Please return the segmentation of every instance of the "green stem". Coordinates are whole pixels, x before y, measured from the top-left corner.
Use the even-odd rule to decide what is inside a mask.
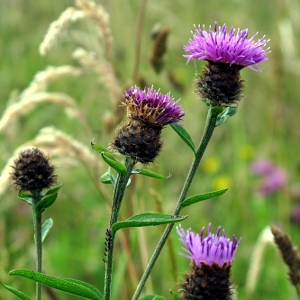
[[[220,112],[217,107],[214,108],[210,107],[208,113],[205,127],[202,139],[196,153],[188,174],[174,211],[173,214],[175,216],[179,214],[181,204],[185,199],[192,182],[195,174],[208,144],[213,133],[216,125],[217,118]],[[174,224],[169,224],[166,228],[159,241],[144,273],[134,294],[132,300],[137,300],[140,295],[143,288],[159,256],[162,249],[165,244]]]
[[[105,267],[104,295],[104,300],[110,300],[111,294],[112,276],[113,266],[113,262],[114,242],[115,234],[111,229],[113,225],[117,222],[122,202],[125,190],[133,168],[136,162],[130,158],[126,158],[125,165],[127,169],[126,173],[121,175],[119,173],[117,180],[114,191],[111,216],[110,223],[109,227],[107,231],[106,244],[106,253],[107,255]]]
[[[42,212],[38,209],[36,209],[36,206],[42,198],[40,190],[32,193],[33,197],[32,207],[33,215],[34,236],[36,251],[36,271],[40,273],[42,273]],[[40,283],[36,283],[36,298],[37,300],[41,300],[41,285]]]

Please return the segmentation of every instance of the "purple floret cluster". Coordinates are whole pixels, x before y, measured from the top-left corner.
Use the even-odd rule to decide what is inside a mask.
[[[184,244],[183,245],[182,249],[186,252],[181,254],[194,261],[195,265],[200,266],[201,262],[208,265],[216,264],[222,266],[226,263],[232,263],[234,259],[234,256],[240,242],[234,235],[232,241],[226,237],[225,229],[221,231],[221,227],[218,227],[217,233],[213,234],[211,231],[211,224],[209,224],[208,229],[208,233],[206,237],[204,237],[204,226],[199,234],[195,234],[190,228],[185,232],[183,228],[180,226],[177,227],[177,231],[180,237],[180,241]]]
[[[277,166],[272,162],[268,160],[262,159],[257,159],[252,165],[252,170],[253,174],[257,175],[262,177],[262,182],[258,188],[258,192],[261,196],[265,197],[271,195],[277,191],[283,188],[287,182],[288,179],[287,172],[283,169]]]
[[[225,24],[221,27],[215,23],[214,28],[210,26],[209,31],[206,31],[204,25],[201,29],[201,26],[195,27],[195,33],[193,33],[193,39],[190,39],[188,45],[184,45],[184,51],[191,53],[184,55],[187,59],[188,63],[191,59],[204,60],[222,63],[239,65],[243,67],[249,67],[255,71],[259,71],[257,64],[266,60],[270,48],[264,49],[269,40],[266,40],[264,36],[256,42],[255,39],[258,33],[257,33],[248,40],[248,29],[243,30],[232,28],[227,33],[227,27]]]
[[[159,90],[157,92],[153,87],[146,89],[142,90],[138,87],[135,86],[126,91],[124,96],[125,100],[125,104],[127,107],[129,114],[134,117],[136,116],[141,118],[152,123],[156,123],[160,125],[165,126],[169,124],[178,122],[183,118],[184,114],[182,107],[170,96],[170,93],[166,94],[162,94]]]

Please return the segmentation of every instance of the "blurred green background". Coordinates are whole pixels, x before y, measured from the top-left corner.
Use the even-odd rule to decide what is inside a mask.
[[[119,85],[107,87],[105,70],[101,76],[92,70],[85,69],[82,75],[62,77],[50,83],[47,91],[66,94],[75,99],[84,121],[65,113],[65,108],[59,104],[43,103],[28,112],[24,111],[0,133],[0,164],[3,169],[16,149],[36,137],[42,127],[52,126],[69,135],[73,142],[80,142],[93,157],[93,164],[62,145],[59,151],[53,144],[44,147],[49,150],[63,186],[56,204],[45,212],[44,218],[52,218],[55,224],[44,244],[44,270],[49,275],[78,278],[103,289],[105,229],[108,225],[111,187],[100,185],[100,175],[108,169],[98,155],[90,150],[90,142],[93,138],[105,147],[113,140],[118,98],[115,91],[123,91],[133,84],[152,86],[165,93],[170,91],[185,109],[186,114],[183,124],[198,144],[204,127],[207,109],[194,92],[195,67],[193,62],[186,66],[182,48],[189,40],[194,24],[205,24],[206,28],[215,22],[243,29],[248,27],[250,37],[259,31],[258,38],[266,34],[271,48],[268,61],[260,64],[261,72],[255,73],[247,67],[240,72],[245,82],[244,97],[240,103],[238,113],[216,129],[190,191],[189,195],[203,193],[215,189],[229,187],[228,192],[222,197],[201,203],[182,212],[190,216],[181,226],[198,231],[211,222],[215,231],[220,224],[231,238],[233,234],[243,238],[232,269],[233,281],[237,288],[237,299],[296,299],[296,292],[287,280],[287,270],[274,246],[266,244],[260,261],[258,255],[252,255],[262,231],[271,224],[279,224],[290,234],[295,244],[300,245],[300,221],[290,219],[300,200],[298,189],[300,182],[299,164],[300,128],[300,54],[300,3],[296,0],[276,0],[164,1],[152,0],[147,3],[142,27],[140,64],[137,79],[133,80],[133,71],[136,54],[136,35],[142,0],[99,0],[109,14],[112,39],[112,63]],[[76,47],[83,47],[101,55],[105,44],[96,24],[83,20],[71,26],[47,55],[41,58],[38,48],[51,23],[68,7],[76,5],[73,1],[19,0],[1,0],[0,5],[0,108],[3,113],[7,106],[19,100],[18,95],[29,85],[36,73],[44,70],[47,66],[80,65],[71,56]],[[122,220],[141,211],[160,211],[171,214],[192,160],[192,153],[170,127],[163,130],[164,147],[160,156],[149,168],[153,171],[172,176],[166,181],[137,177],[127,191],[121,214]],[[7,276],[8,271],[17,268],[34,269],[34,253],[31,212],[30,207],[17,199],[17,193],[6,183],[0,202],[0,280],[25,292],[34,299],[34,284],[25,279]],[[125,230],[118,236],[115,259],[113,299],[131,299],[135,287],[162,231],[163,227]],[[189,261],[179,255],[181,247],[175,229],[169,243],[164,249],[144,292],[161,294],[170,299],[169,289],[176,291],[179,287],[178,283],[189,269]],[[260,195],[257,190],[261,180],[251,172],[251,164],[261,158],[269,160],[286,171],[288,180],[279,190],[267,196]],[[162,29],[170,29],[164,67],[158,75],[148,61],[153,47],[152,30],[159,23]],[[259,271],[255,276],[256,283],[251,291],[246,287],[249,283],[248,270],[257,265]],[[12,295],[1,288],[0,299],[14,299]],[[74,299],[75,297],[57,292],[57,299]],[[201,71],[204,62],[197,62],[197,71]],[[43,299],[56,299],[46,292]],[[172,261],[172,250],[175,257]]]

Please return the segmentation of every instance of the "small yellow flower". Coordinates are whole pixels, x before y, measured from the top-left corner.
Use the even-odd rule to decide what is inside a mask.
[[[232,185],[232,178],[226,175],[220,175],[214,180],[213,185],[213,189],[215,190],[219,190],[231,187]]]
[[[203,168],[204,172],[209,174],[216,173],[220,168],[220,162],[218,158],[213,156],[206,158],[203,162]]]
[[[252,159],[254,155],[254,150],[253,146],[252,146],[248,144],[243,144],[245,145],[241,145],[238,150],[238,155],[241,159],[248,160]]]

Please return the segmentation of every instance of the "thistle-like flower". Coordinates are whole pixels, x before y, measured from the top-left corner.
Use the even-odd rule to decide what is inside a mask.
[[[203,74],[197,82],[198,91],[201,97],[207,100],[215,106],[218,105],[228,106],[235,105],[241,96],[243,86],[243,82],[240,78],[239,72],[243,67],[248,67],[255,71],[259,71],[258,63],[265,61],[269,52],[269,48],[265,49],[266,45],[269,40],[265,40],[265,36],[255,42],[258,32],[248,40],[248,30],[243,30],[232,28],[228,33],[226,24],[219,28],[215,22],[214,29],[210,27],[208,33],[203,25],[202,30],[200,26],[195,27],[195,33],[193,33],[193,39],[190,39],[188,45],[184,45],[184,50],[190,54],[184,55],[189,63],[190,59],[203,60],[208,62]]]
[[[22,151],[16,159],[12,167],[14,170],[11,174],[11,178],[16,189],[22,192],[27,191],[34,192],[43,190],[43,189],[51,187],[56,181],[57,176],[54,173],[54,166],[50,164],[49,160],[44,153],[37,148],[33,147],[31,148],[27,148]]]
[[[118,130],[117,135],[111,146],[122,154],[129,157],[138,162],[147,163],[153,162],[155,158],[158,154],[162,146],[160,135],[161,131],[166,125],[179,122],[184,115],[182,108],[177,103],[169,94],[162,94],[158,91],[154,90],[153,87],[142,90],[138,87],[133,87],[125,92],[123,104],[126,106],[129,122]]]
[[[181,106],[177,105],[178,101],[174,101],[174,98],[170,97],[170,93],[166,94],[162,94],[158,91],[154,90],[153,86],[150,88],[142,90],[138,87],[133,87],[126,91],[124,96],[125,100],[124,105],[126,106],[127,110],[128,117],[131,119],[139,119],[145,121],[146,123],[161,127],[163,127],[169,124],[179,122],[184,115]]]
[[[240,243],[234,235],[232,241],[226,237],[225,229],[221,232],[221,227],[219,227],[216,234],[211,233],[211,224],[208,227],[208,235],[204,238],[204,226],[199,234],[196,234],[189,229],[185,232],[181,227],[177,227],[177,231],[183,244],[184,253],[182,255],[193,260],[193,262],[190,273],[186,274],[186,278],[184,282],[180,283],[182,287],[181,294],[184,300],[205,299],[221,299],[228,300],[232,299],[233,291],[230,281],[230,272],[235,253]]]

